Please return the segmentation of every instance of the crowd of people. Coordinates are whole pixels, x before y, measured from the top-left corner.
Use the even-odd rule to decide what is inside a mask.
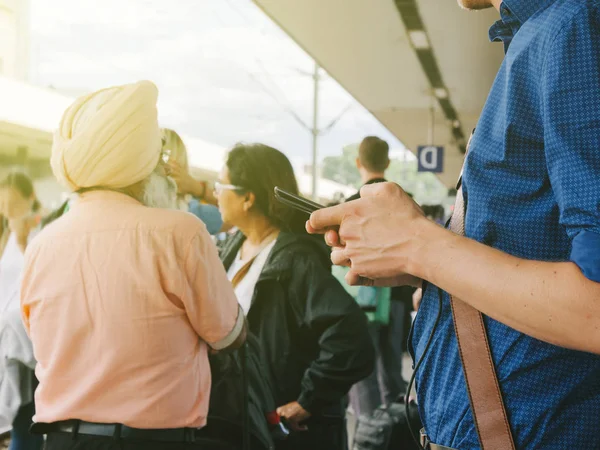
[[[600,449],[600,300],[600,186],[598,149],[600,145],[600,3],[596,0],[458,0],[464,8],[496,7],[502,16],[489,35],[504,44],[506,57],[469,145],[453,215],[446,230],[440,207],[420,208],[403,188],[385,179],[390,147],[373,135],[362,140],[356,164],[364,186],[347,201],[307,215],[276,201],[275,186],[298,195],[298,187],[290,162],[282,152],[263,144],[240,144],[231,149],[214,187],[191,177],[185,144],[174,130],[158,128],[157,87],[147,81],[100,90],[77,99],[64,114],[53,140],[51,166],[56,179],[72,195],[57,211],[45,212],[27,175],[13,172],[0,182],[0,420],[12,427],[12,450],[189,449],[343,450],[347,448],[346,407],[367,424],[380,424],[382,406],[411,402],[402,394],[411,387],[402,377],[402,355],[405,343],[415,362],[422,449]],[[413,304],[420,309],[409,337],[410,311]],[[223,241],[210,237],[225,232]]]
[[[290,160],[278,150],[262,144],[239,144],[230,151],[214,189],[190,175],[185,144],[174,130],[157,128],[156,87],[148,81],[98,91],[77,100],[65,113],[54,139],[51,162],[56,179],[73,194],[63,205],[48,214],[43,212],[29,180],[23,173],[12,172],[0,186],[5,244],[1,264],[4,311],[9,312],[2,324],[2,345],[20,339],[18,348],[6,350],[16,370],[2,376],[4,418],[13,428],[11,446],[15,449],[39,449],[46,434],[46,449],[111,448],[118,437],[130,448],[195,448],[199,443],[215,438],[240,449],[240,427],[249,426],[253,448],[302,449],[344,449],[347,444],[346,419],[347,393],[353,400],[356,383],[371,376],[380,352],[372,352],[376,339],[359,304],[332,273],[329,250],[322,239],[305,233],[306,215],[275,201],[274,187],[300,194]],[[262,415],[240,424],[243,401],[223,392],[216,377],[232,377],[219,369],[245,342],[255,361],[245,382],[261,394],[246,398]],[[387,143],[376,138],[364,139],[357,167],[376,157],[389,164]],[[381,397],[383,402],[401,398],[404,383],[399,365],[389,372],[394,391]],[[402,338],[389,333],[386,361],[402,363]],[[223,402],[231,409],[232,424],[226,437],[222,432]],[[227,238],[217,246],[211,236],[227,231]],[[366,183],[378,175],[360,168]],[[365,413],[352,401],[357,414]]]

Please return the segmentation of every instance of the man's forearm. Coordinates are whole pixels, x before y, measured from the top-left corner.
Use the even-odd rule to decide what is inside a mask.
[[[424,226],[406,271],[429,281],[495,319],[530,336],[561,346],[600,354],[600,284],[587,279],[575,264],[570,262],[557,263],[530,261],[517,258],[474,241],[454,234],[433,224]]]

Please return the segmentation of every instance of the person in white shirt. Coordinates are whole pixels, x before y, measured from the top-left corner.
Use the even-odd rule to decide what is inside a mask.
[[[29,430],[35,410],[33,400],[33,392],[35,381],[32,370],[35,366],[31,344],[26,334],[20,317],[19,306],[19,282],[24,263],[24,253],[27,246],[41,220],[41,205],[36,196],[32,182],[24,173],[12,172],[0,184],[0,211],[6,220],[8,237],[0,258],[0,431],[12,427],[10,450],[40,450],[44,441],[40,437],[30,434]]]

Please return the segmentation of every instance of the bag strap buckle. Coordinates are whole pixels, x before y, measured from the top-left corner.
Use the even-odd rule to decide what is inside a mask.
[[[431,442],[428,437],[426,433],[425,428],[421,428],[420,433],[420,443],[424,450],[429,450]]]

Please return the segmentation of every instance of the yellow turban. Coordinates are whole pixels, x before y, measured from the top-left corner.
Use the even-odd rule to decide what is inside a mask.
[[[158,91],[155,85],[147,80],[133,84],[105,89],[79,98],[67,109],[54,136],[51,160],[52,170],[58,181],[72,191],[90,187],[101,187],[117,189],[132,185],[144,179],[152,173],[159,161],[161,149],[161,140],[156,107]]]

